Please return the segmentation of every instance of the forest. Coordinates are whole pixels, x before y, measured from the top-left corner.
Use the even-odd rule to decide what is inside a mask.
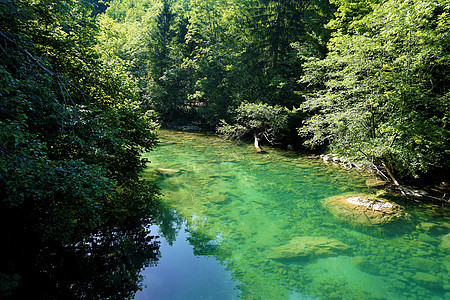
[[[449,1],[287,1],[111,1],[105,12],[97,17],[99,26],[98,47],[104,61],[124,67],[136,84],[142,109],[155,111],[161,124],[166,127],[192,125],[218,132],[228,138],[256,138],[263,142],[291,148],[333,153],[401,179],[422,178],[434,173],[444,174],[449,156],[449,93],[448,88],[449,40]]]
[[[70,252],[73,261],[90,266],[89,257],[97,255],[125,260],[124,252],[141,252],[141,260],[92,269],[111,286],[102,291],[70,285],[72,298],[108,298],[110,292],[128,297],[140,287],[132,285],[142,264],[150,264],[157,255],[157,245],[145,231],[145,224],[158,219],[158,187],[140,177],[147,163],[141,154],[156,148],[159,128],[199,128],[232,139],[242,139],[299,151],[336,154],[363,168],[373,169],[395,181],[422,183],[446,181],[450,156],[450,0],[109,0],[1,0],[0,5],[0,214],[3,259],[0,265],[1,295],[12,296],[30,262],[36,271],[60,267],[57,263],[47,265],[42,248],[56,253]],[[114,276],[117,272],[126,276],[130,285],[117,292]],[[23,251],[32,243],[41,247],[30,256]],[[41,282],[25,283],[31,285],[50,284],[51,279],[44,276]],[[111,232],[120,237],[112,241]]]

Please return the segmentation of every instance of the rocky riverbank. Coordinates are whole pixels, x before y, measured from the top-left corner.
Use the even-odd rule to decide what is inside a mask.
[[[450,179],[436,180],[431,181],[401,183],[400,184],[382,172],[374,166],[366,166],[352,162],[346,157],[340,156],[333,154],[323,154],[319,155],[311,155],[310,158],[320,160],[324,163],[339,166],[347,170],[353,169],[370,177],[366,181],[367,187],[375,189],[384,189],[385,193],[390,196],[406,198],[413,201],[420,202],[433,202],[448,206],[450,205]]]

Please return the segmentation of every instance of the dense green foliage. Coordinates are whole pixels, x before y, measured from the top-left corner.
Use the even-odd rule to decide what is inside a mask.
[[[121,247],[143,252],[141,261],[99,270],[97,275],[102,274],[104,283],[111,281],[119,295],[128,296],[139,287],[135,281],[143,264],[155,255],[155,245],[149,244],[142,227],[155,215],[157,188],[139,179],[139,174],[145,165],[140,154],[155,147],[157,126],[151,111],[143,112],[137,99],[137,88],[123,64],[102,60],[96,50],[96,27],[89,6],[84,2],[46,0],[42,1],[13,0],[0,2],[0,216],[2,232],[1,295],[12,294],[11,286],[19,284],[25,288],[30,283],[24,274],[41,266],[33,279],[39,282],[39,276],[51,276],[44,269],[58,269],[58,262],[46,259],[54,253],[55,261],[58,252],[76,252],[88,267],[89,255],[107,257],[106,244],[117,243],[117,248],[107,251],[118,251]],[[86,286],[68,285],[66,292],[74,298],[108,298],[107,294],[94,296],[85,282]],[[43,246],[34,253],[25,252],[33,248],[27,244]],[[123,275],[124,285],[114,283],[115,277]],[[111,230],[116,232],[117,241],[110,237]],[[121,250],[120,255],[129,256]],[[112,289],[104,292],[114,294]]]
[[[307,64],[303,81],[319,89],[309,95],[302,105],[303,109],[312,114],[300,131],[307,138],[306,143],[311,146],[328,144],[333,152],[349,156],[354,159],[371,162],[400,174],[417,176],[444,165],[449,158],[449,111],[450,106],[449,91],[449,36],[448,1],[395,1],[391,0],[372,5],[373,10],[367,13],[367,5],[362,17],[349,21],[347,28],[337,31],[329,43],[329,53],[324,60],[312,60]],[[338,22],[332,22],[331,26],[344,27]]]
[[[219,132],[229,137],[243,137],[250,132],[259,108],[266,107],[275,115],[282,106],[294,111],[277,138],[298,148],[302,145],[317,151],[329,151],[401,176],[420,176],[445,167],[444,163],[449,157],[448,39],[449,3],[445,0],[421,1],[416,2],[371,0],[293,1],[250,0],[246,1],[228,0],[216,1],[136,0],[132,2],[117,0],[112,2],[103,18],[121,35],[115,48],[110,39],[105,39],[101,47],[114,50],[138,81],[146,107],[157,111],[165,125],[183,125],[192,123],[212,129],[220,127]],[[112,31],[104,27],[105,36]],[[265,128],[272,127],[267,121]]]
[[[16,235],[40,241],[54,250],[71,244],[84,262],[89,243],[95,244],[93,236],[114,231],[136,249],[154,256],[154,251],[131,239],[134,234],[145,238],[141,227],[155,212],[157,188],[140,180],[139,174],[147,163],[140,158],[143,151],[151,150],[156,144],[157,117],[166,126],[197,125],[214,130],[227,137],[241,138],[252,137],[270,142],[331,152],[371,166],[394,177],[413,178],[448,170],[450,130],[449,126],[450,2],[446,0],[399,1],[393,0],[113,0],[106,3],[94,0],[9,0],[0,2],[0,216],[2,228],[16,228],[18,233],[7,233],[2,248],[8,253],[0,269],[0,277],[10,283],[1,292],[9,292],[20,276],[13,252],[24,244],[17,242]],[[131,267],[128,279],[137,277],[139,262]],[[132,223],[134,230],[124,229]]]
[[[273,107],[266,104],[259,103],[259,104],[244,102],[236,110],[236,116],[234,119],[234,123],[231,125],[223,121],[217,129],[218,133],[228,138],[240,139],[248,135],[249,135],[259,140],[264,140],[272,144],[276,144],[288,131],[288,120],[292,112],[283,107],[277,106]]]
[[[303,72],[301,66],[305,56],[316,55],[323,58],[326,51],[326,42],[330,31],[322,26],[332,15],[331,5],[326,1],[236,1],[232,0],[214,1],[135,1],[132,8],[142,12],[138,14],[128,13],[126,1],[113,1],[101,20],[106,26],[102,30],[107,37],[110,27],[119,28],[118,32],[128,32],[117,39],[118,48],[113,49],[121,59],[125,60],[140,84],[142,98],[146,100],[148,107],[158,112],[162,121],[168,124],[183,124],[193,122],[214,129],[222,119],[230,120],[236,108],[244,101],[254,103],[263,102],[271,105],[298,106],[302,99],[300,92],[304,86],[298,80]],[[104,45],[111,49],[111,40],[105,40]],[[137,69],[145,71],[138,74]],[[122,7],[122,13],[117,12]]]

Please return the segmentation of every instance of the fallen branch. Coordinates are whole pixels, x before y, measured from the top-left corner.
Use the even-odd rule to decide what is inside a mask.
[[[371,163],[371,168],[375,169],[375,171],[385,179],[388,181],[391,179],[383,172],[373,163]]]

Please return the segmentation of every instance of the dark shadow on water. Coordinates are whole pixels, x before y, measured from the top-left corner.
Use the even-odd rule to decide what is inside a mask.
[[[25,230],[21,232],[9,232],[8,237],[17,237],[13,239],[3,239],[0,247],[3,253],[0,265],[0,299],[131,299],[140,288],[142,278],[140,272],[143,267],[157,264],[159,253],[159,243],[156,238],[147,228],[151,220],[136,220],[120,228],[116,226],[105,226],[87,240],[75,244],[65,245],[42,241],[36,234]]]

